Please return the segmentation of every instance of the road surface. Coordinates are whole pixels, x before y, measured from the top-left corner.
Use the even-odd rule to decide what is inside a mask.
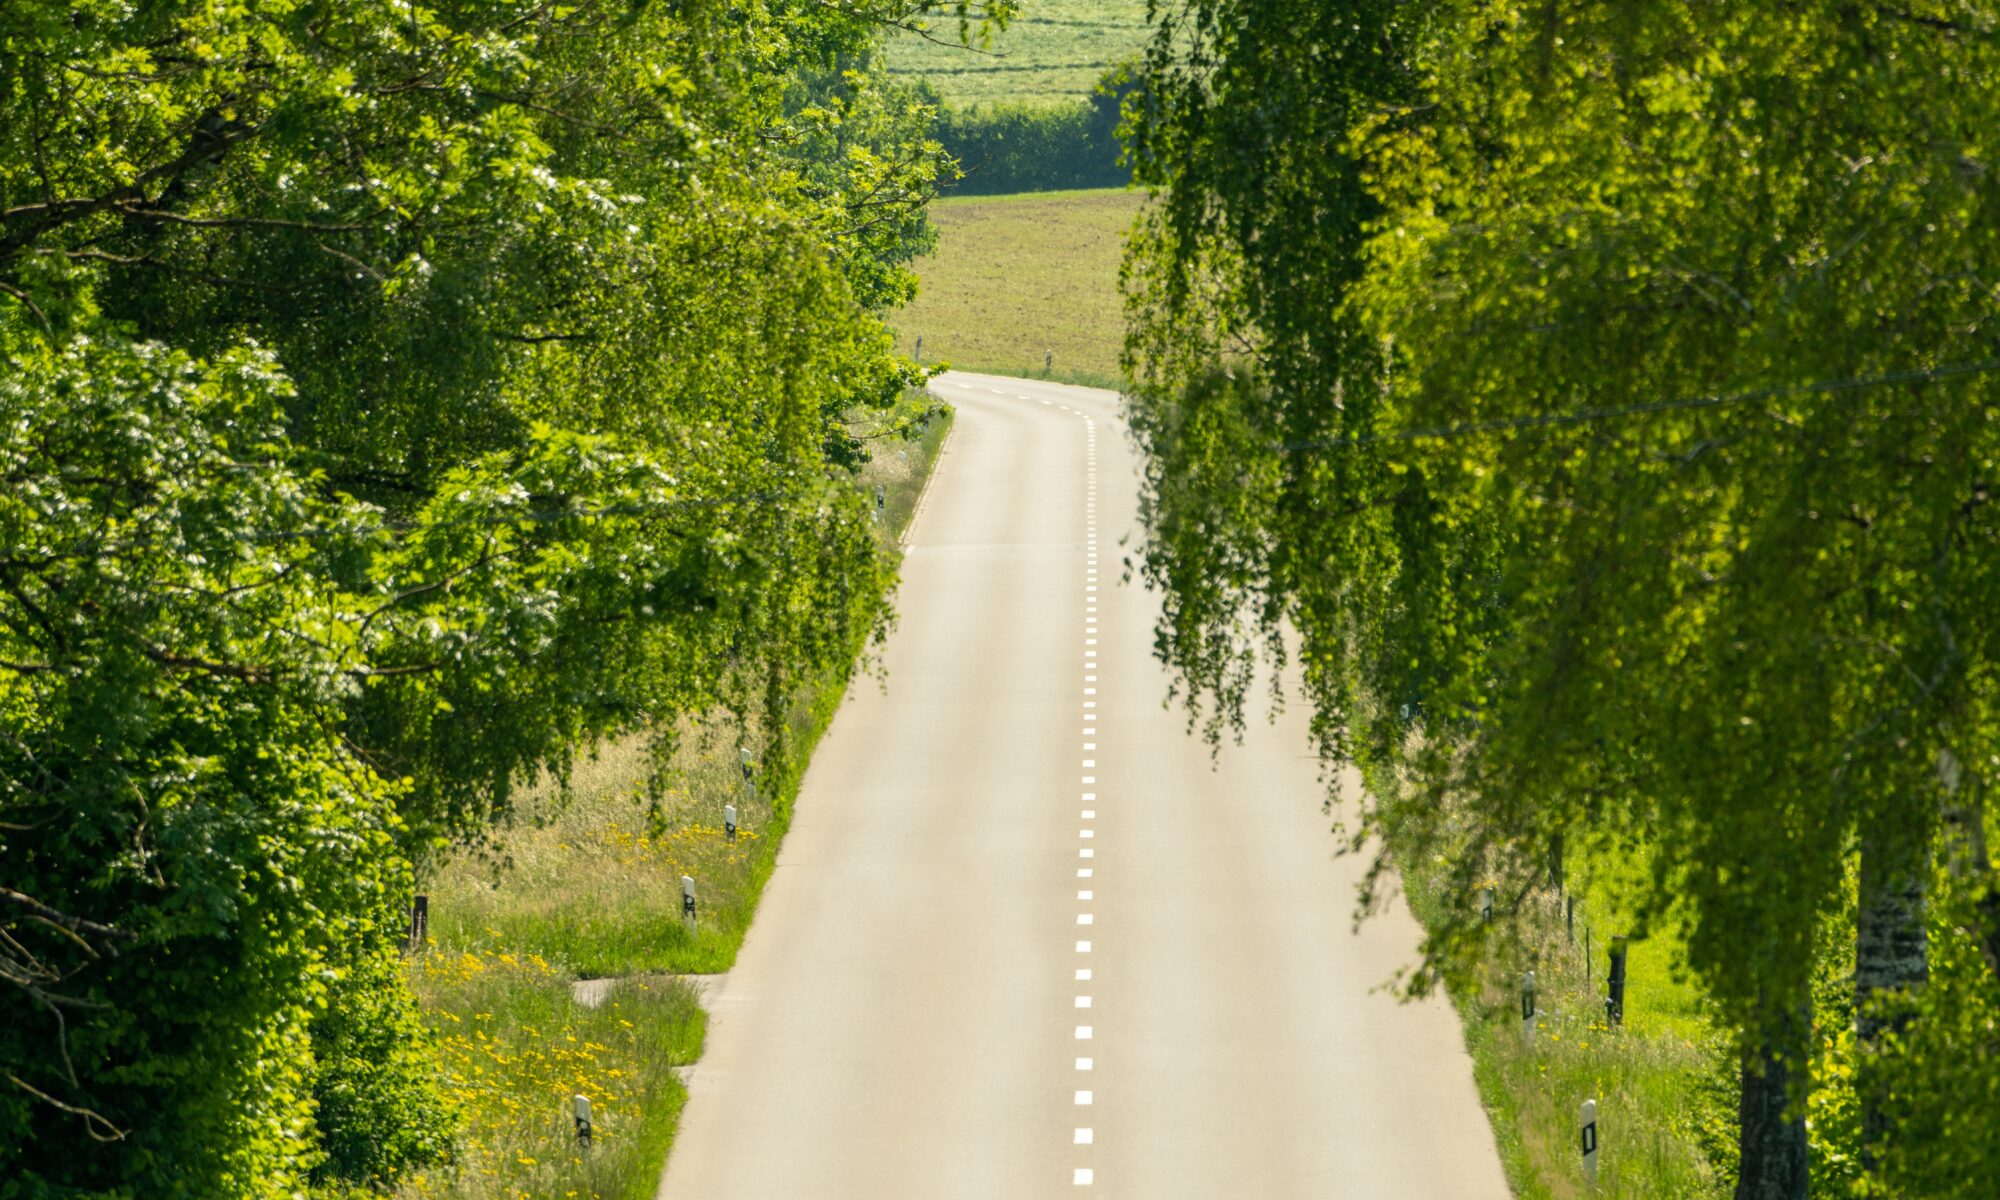
[[[1216,762],[1163,701],[1167,679],[1149,651],[1158,601],[1122,575],[1135,523],[1136,466],[1111,392],[954,373],[934,386],[958,410],[957,425],[911,532],[896,629],[881,658],[887,679],[858,681],[815,756],[773,878],[734,971],[715,999],[707,1046],[659,1194],[671,1200],[948,1200],[1089,1196],[1151,1200],[1303,1197],[1480,1200],[1508,1195],[1454,1015],[1443,1002],[1400,1006],[1378,988],[1414,956],[1419,930],[1401,909],[1351,930],[1359,862],[1335,857],[1301,715],[1254,728]]]

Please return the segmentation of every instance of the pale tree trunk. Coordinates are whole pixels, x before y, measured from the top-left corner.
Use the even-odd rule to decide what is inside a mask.
[[[1931,859],[1929,823],[1909,812],[1900,821],[1876,819],[1862,829],[1855,968],[1856,1031],[1860,1052],[1858,1086],[1861,1109],[1863,1165],[1872,1169],[1892,1132],[1870,1055],[1885,1034],[1901,1030],[1908,1014],[1879,1004],[1885,993],[1913,991],[1927,979],[1926,898]]]
[[[1808,1149],[1803,1103],[1807,1087],[1809,1004],[1771,1021],[1770,1027],[1753,1036],[1743,1052],[1739,1115],[1739,1175],[1734,1200],[1806,1200],[1809,1193]]]

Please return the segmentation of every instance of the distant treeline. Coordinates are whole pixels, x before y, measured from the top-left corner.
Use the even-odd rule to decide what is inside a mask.
[[[1118,186],[1130,182],[1131,170],[1122,164],[1117,132],[1121,100],[1128,89],[1122,67],[1109,73],[1100,87],[1085,103],[1057,106],[997,105],[955,110],[940,104],[936,135],[946,151],[960,163],[964,178],[946,188],[947,193],[983,195]]]

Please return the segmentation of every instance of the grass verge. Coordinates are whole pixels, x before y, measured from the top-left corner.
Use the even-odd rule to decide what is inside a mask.
[[[441,866],[425,884],[430,903],[430,944],[408,962],[409,980],[447,1064],[447,1081],[464,1118],[454,1166],[405,1178],[396,1194],[404,1200],[549,1197],[636,1200],[652,1197],[687,1094],[676,1069],[699,1059],[707,1020],[694,985],[671,976],[725,971],[733,962],[775,861],[805,763],[845,693],[845,677],[802,689],[787,716],[795,766],[782,775],[762,771],[755,793],[746,788],[738,766],[738,744],[762,745],[760,734],[723,718],[683,722],[668,739],[638,736],[599,747],[561,783],[546,781],[524,800],[494,855],[466,855]],[[882,449],[857,481],[868,493],[881,486],[885,502],[879,537],[893,545],[911,519],[950,427],[947,412],[930,420],[914,443]],[[578,1092],[592,1098],[597,1138],[588,1152],[577,1147],[568,1104]],[[619,976],[596,1007],[573,998],[576,979]],[[691,931],[682,921],[679,879],[696,878],[700,917]],[[724,836],[723,805],[738,806],[739,837]],[[662,754],[669,788],[649,798],[645,782],[658,773]]]
[[[1604,1005],[1611,935],[1635,927],[1627,900],[1639,876],[1607,854],[1572,854],[1567,893],[1545,890],[1527,898],[1516,929],[1494,935],[1474,975],[1451,989],[1509,1183],[1523,1200],[1568,1200],[1581,1197],[1702,1199],[1727,1196],[1734,1131],[1734,1075],[1726,1038],[1710,1023],[1701,993],[1685,970],[1680,926],[1661,923],[1629,941],[1623,1026],[1610,1027]],[[1427,927],[1443,920],[1452,898],[1442,894],[1422,865],[1405,864],[1402,877],[1412,911]],[[1595,1190],[1586,1183],[1580,1147],[1580,1105],[1597,1101],[1600,1172]],[[1535,972],[1536,1018],[1530,1032],[1521,1018],[1522,975]]]
[[[1112,388],[1119,387],[1123,324],[1119,277],[1124,237],[1145,198],[1139,192],[1121,189],[945,199],[932,205],[931,214],[940,234],[937,250],[916,264],[921,286],[918,298],[892,317],[900,351],[915,354],[922,338],[921,359],[930,365],[945,362],[960,369]],[[1054,369],[1044,371],[1045,353],[1051,355]]]

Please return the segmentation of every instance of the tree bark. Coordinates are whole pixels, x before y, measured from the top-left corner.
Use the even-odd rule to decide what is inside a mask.
[[[1810,1023],[1809,1005],[1788,1017],[1779,1017],[1744,1047],[1739,1110],[1740,1167],[1734,1200],[1807,1200],[1809,1189],[1808,1150],[1804,1111],[1807,1065],[1806,1033]]]
[[[1927,980],[1926,900],[1931,861],[1929,826],[1911,813],[1900,821],[1876,820],[1863,828],[1856,933],[1855,994],[1862,1146],[1862,1164],[1872,1170],[1891,1131],[1871,1057],[1884,1035],[1901,1029],[1908,1019],[1907,1013],[1883,1002],[1886,993],[1913,991]]]

